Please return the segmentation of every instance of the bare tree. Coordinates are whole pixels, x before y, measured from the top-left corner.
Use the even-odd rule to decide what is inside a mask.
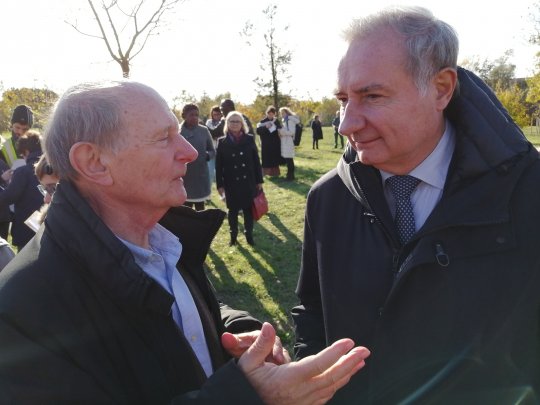
[[[164,14],[173,9],[177,4],[185,0],[159,0],[154,8],[149,10],[148,0],[140,0],[127,11],[120,5],[118,0],[101,0],[96,6],[94,0],[87,0],[99,29],[100,35],[90,34],[82,31],[77,24],[66,22],[81,34],[103,40],[110,55],[121,66],[123,77],[128,78],[130,74],[131,61],[142,51],[151,35],[156,34],[163,23]]]
[[[276,28],[274,20],[277,10],[277,5],[272,4],[262,11],[267,21],[267,29],[263,34],[265,51],[262,56],[263,63],[259,67],[266,76],[264,77],[257,77],[254,81],[256,85],[273,99],[273,105],[278,109],[282,96],[280,85],[284,79],[289,79],[288,72],[288,65],[290,65],[292,57],[292,52],[281,47],[278,42],[276,36]],[[246,38],[246,43],[251,46],[252,45],[250,39],[253,34],[253,24],[248,21],[240,35]],[[284,32],[288,30],[288,26],[280,28]]]

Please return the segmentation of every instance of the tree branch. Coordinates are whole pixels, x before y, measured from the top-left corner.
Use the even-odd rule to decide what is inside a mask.
[[[90,6],[98,24],[100,30],[102,34],[102,39],[103,39],[110,54],[114,60],[120,63],[120,61],[119,57],[115,55],[110,46],[109,41],[104,30],[99,16],[94,7],[92,0],[88,0],[88,2]]]

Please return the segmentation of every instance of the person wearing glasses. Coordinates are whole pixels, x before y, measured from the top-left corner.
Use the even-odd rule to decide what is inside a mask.
[[[36,232],[44,221],[53,196],[56,190],[56,187],[59,180],[58,176],[54,172],[51,165],[49,165],[44,153],[35,166],[35,174],[39,182],[37,188],[43,197],[43,204],[40,209],[34,212],[24,223]]]
[[[12,244],[20,251],[34,235],[34,231],[24,223],[27,218],[31,216],[34,211],[39,210],[43,202],[43,197],[37,187],[39,183],[34,171],[34,166],[42,154],[40,133],[33,130],[29,130],[17,140],[17,153],[24,158],[26,164],[14,170],[11,180],[6,188],[0,191],[0,205],[14,205],[14,214],[11,228]]]
[[[261,165],[253,134],[249,134],[247,125],[241,113],[237,111],[232,111],[226,116],[224,130],[225,136],[219,139],[216,158],[216,183],[219,194],[226,202],[228,210],[228,219],[230,230],[230,246],[235,245],[237,241],[238,229],[238,214],[241,209],[244,217],[244,229],[247,242],[251,245],[255,244],[253,237],[253,219],[251,209],[253,199],[261,188],[263,182]]]

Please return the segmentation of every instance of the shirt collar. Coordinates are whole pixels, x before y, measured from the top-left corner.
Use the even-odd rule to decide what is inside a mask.
[[[434,187],[443,190],[448,170],[455,146],[455,129],[447,119],[445,122],[445,130],[437,145],[430,155],[408,174]],[[380,170],[383,183],[394,174]]]
[[[149,231],[149,241],[150,249],[146,249],[123,239],[117,236],[128,248],[133,254],[136,262],[145,263],[151,262],[154,255],[157,254],[161,256],[168,255],[176,256],[176,263],[180,259],[182,248],[181,243],[177,237],[165,228],[159,224],[157,224]]]

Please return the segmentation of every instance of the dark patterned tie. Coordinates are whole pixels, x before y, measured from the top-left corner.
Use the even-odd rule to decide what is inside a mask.
[[[396,203],[396,207],[395,222],[402,245],[406,244],[410,238],[415,234],[415,222],[413,208],[410,199],[411,194],[420,182],[420,180],[412,176],[407,175],[391,176],[386,181],[390,188],[394,196]]]

